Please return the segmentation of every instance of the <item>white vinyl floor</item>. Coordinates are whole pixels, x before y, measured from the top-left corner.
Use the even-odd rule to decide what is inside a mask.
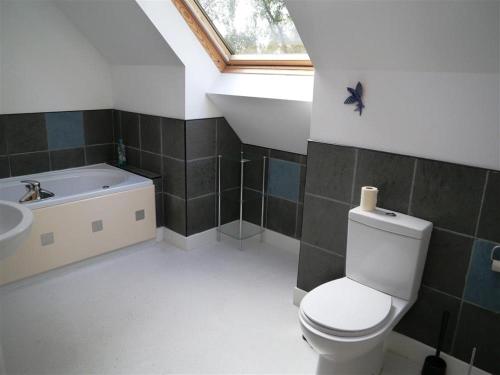
[[[292,303],[292,291],[296,281],[298,255],[257,242],[247,242],[243,251],[226,242],[217,243],[198,250],[182,251],[166,243],[149,242],[68,267],[0,289],[0,332],[6,374],[156,374],[161,373],[220,374],[261,374],[314,373],[317,356],[302,339],[297,317],[297,309]],[[384,374],[418,374],[420,368],[400,357],[389,353],[386,358]]]

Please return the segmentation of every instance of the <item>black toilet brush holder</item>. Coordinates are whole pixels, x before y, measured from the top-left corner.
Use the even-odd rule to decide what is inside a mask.
[[[424,363],[421,373],[423,375],[443,375],[446,373],[446,369],[447,365],[443,358],[439,357],[441,352],[446,332],[450,314],[448,311],[444,311],[441,321],[441,325],[439,334],[438,343],[435,355],[427,356]]]

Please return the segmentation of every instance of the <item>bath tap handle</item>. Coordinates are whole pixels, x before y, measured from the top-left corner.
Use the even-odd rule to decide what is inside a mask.
[[[40,188],[40,182],[35,180],[24,180],[19,182],[27,184],[27,187],[38,188]]]

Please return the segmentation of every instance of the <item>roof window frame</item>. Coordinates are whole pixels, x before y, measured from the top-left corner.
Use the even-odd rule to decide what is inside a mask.
[[[224,73],[243,73],[276,74],[286,74],[309,75],[313,74],[314,68],[310,59],[305,54],[298,58],[292,59],[285,55],[233,55],[214,25],[204,11],[195,0],[172,0],[172,1],[188,25],[219,70]]]

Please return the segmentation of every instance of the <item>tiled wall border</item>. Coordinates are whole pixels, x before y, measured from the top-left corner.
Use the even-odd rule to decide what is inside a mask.
[[[345,270],[345,250],[347,235],[347,214],[349,209],[357,205],[359,187],[368,184],[382,187],[379,206],[427,219],[435,223],[421,289],[418,301],[396,328],[397,331],[435,347],[439,327],[440,315],[444,309],[452,311],[448,338],[445,342],[445,351],[463,360],[468,361],[473,344],[478,346],[477,362],[480,367],[492,372],[500,372],[496,350],[500,333],[500,311],[492,311],[465,298],[464,294],[469,275],[475,243],[481,240],[499,242],[500,231],[495,231],[492,227],[500,216],[500,203],[494,192],[500,191],[500,173],[495,171],[357,148],[310,141],[308,149],[308,165],[304,208],[303,231],[299,264],[298,285],[300,289],[309,290],[327,281],[344,276]],[[451,202],[458,202],[458,207],[452,206]],[[486,291],[493,294],[491,285]]]
[[[95,110],[60,112],[14,114],[0,114],[0,178],[37,173],[111,161],[114,159],[114,146],[115,138],[112,126],[113,111],[109,109]],[[50,126],[53,122],[53,117],[48,120],[48,116],[71,115],[80,115],[80,121],[76,128],[81,134],[76,143],[64,142],[68,134],[58,133],[58,142],[51,142],[54,133],[50,133]]]

